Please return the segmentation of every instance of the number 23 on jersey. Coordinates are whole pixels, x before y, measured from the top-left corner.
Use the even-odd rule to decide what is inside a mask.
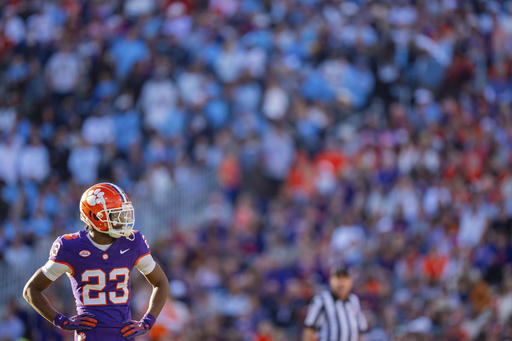
[[[80,277],[83,283],[91,282],[92,277],[97,279],[92,281],[97,283],[95,284],[88,283],[83,286],[82,293],[82,301],[84,306],[107,305],[107,299],[114,304],[123,304],[127,303],[129,296],[128,282],[130,270],[124,266],[123,268],[115,268],[110,271],[108,275],[108,281],[113,282],[117,282],[116,289],[122,291],[121,295],[116,291],[103,292],[107,284],[107,275],[103,270],[99,269],[85,270]]]

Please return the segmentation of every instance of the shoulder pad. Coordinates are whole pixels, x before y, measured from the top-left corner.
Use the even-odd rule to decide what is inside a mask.
[[[61,236],[57,238],[56,242],[58,242],[63,246],[72,246],[73,245],[81,238],[80,233],[81,232],[77,232],[75,233],[74,233],[62,235]]]
[[[79,232],[76,232],[76,233],[61,235],[62,239],[69,240],[71,240],[76,239],[80,237]]]
[[[135,241],[140,239],[141,238],[141,234],[139,230],[133,230],[132,233],[134,237],[135,238],[131,241]]]

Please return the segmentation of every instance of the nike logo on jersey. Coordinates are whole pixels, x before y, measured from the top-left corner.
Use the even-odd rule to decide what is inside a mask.
[[[127,249],[125,250],[120,250],[120,253],[123,254],[129,250],[131,249]]]

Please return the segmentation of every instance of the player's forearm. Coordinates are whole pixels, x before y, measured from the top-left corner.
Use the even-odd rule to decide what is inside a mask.
[[[153,291],[150,299],[149,306],[147,312],[157,318],[161,311],[169,295],[169,283],[167,278],[160,266],[156,264],[152,272],[146,275],[146,278],[153,287]]]
[[[311,328],[305,328],[303,332],[302,341],[314,341],[315,337],[315,333],[313,329]]]
[[[26,301],[42,316],[51,323],[53,323],[55,317],[58,313],[52,306],[49,301],[44,294],[36,289],[26,286],[23,292],[23,296]]]
[[[150,300],[149,305],[147,312],[152,315],[156,318],[160,313],[167,299],[169,292],[169,284],[166,282],[154,287]]]

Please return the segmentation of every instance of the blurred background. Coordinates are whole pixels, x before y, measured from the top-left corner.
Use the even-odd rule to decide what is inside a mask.
[[[58,235],[83,229],[77,206],[82,192],[96,181],[111,181],[123,188],[135,204],[137,227],[149,238],[154,256],[171,280],[171,297],[152,332],[140,340],[265,341],[299,340],[309,299],[326,285],[329,265],[344,260],[355,270],[355,288],[372,328],[363,341],[412,340],[512,340],[512,1],[435,0],[2,0],[0,9],[0,340],[71,340],[71,333],[57,331],[21,299],[21,289],[34,270],[45,263],[51,244]],[[74,314],[74,304],[67,278],[61,278],[46,292],[55,307],[65,314]],[[135,270],[132,285],[133,317],[141,318],[151,288]]]

